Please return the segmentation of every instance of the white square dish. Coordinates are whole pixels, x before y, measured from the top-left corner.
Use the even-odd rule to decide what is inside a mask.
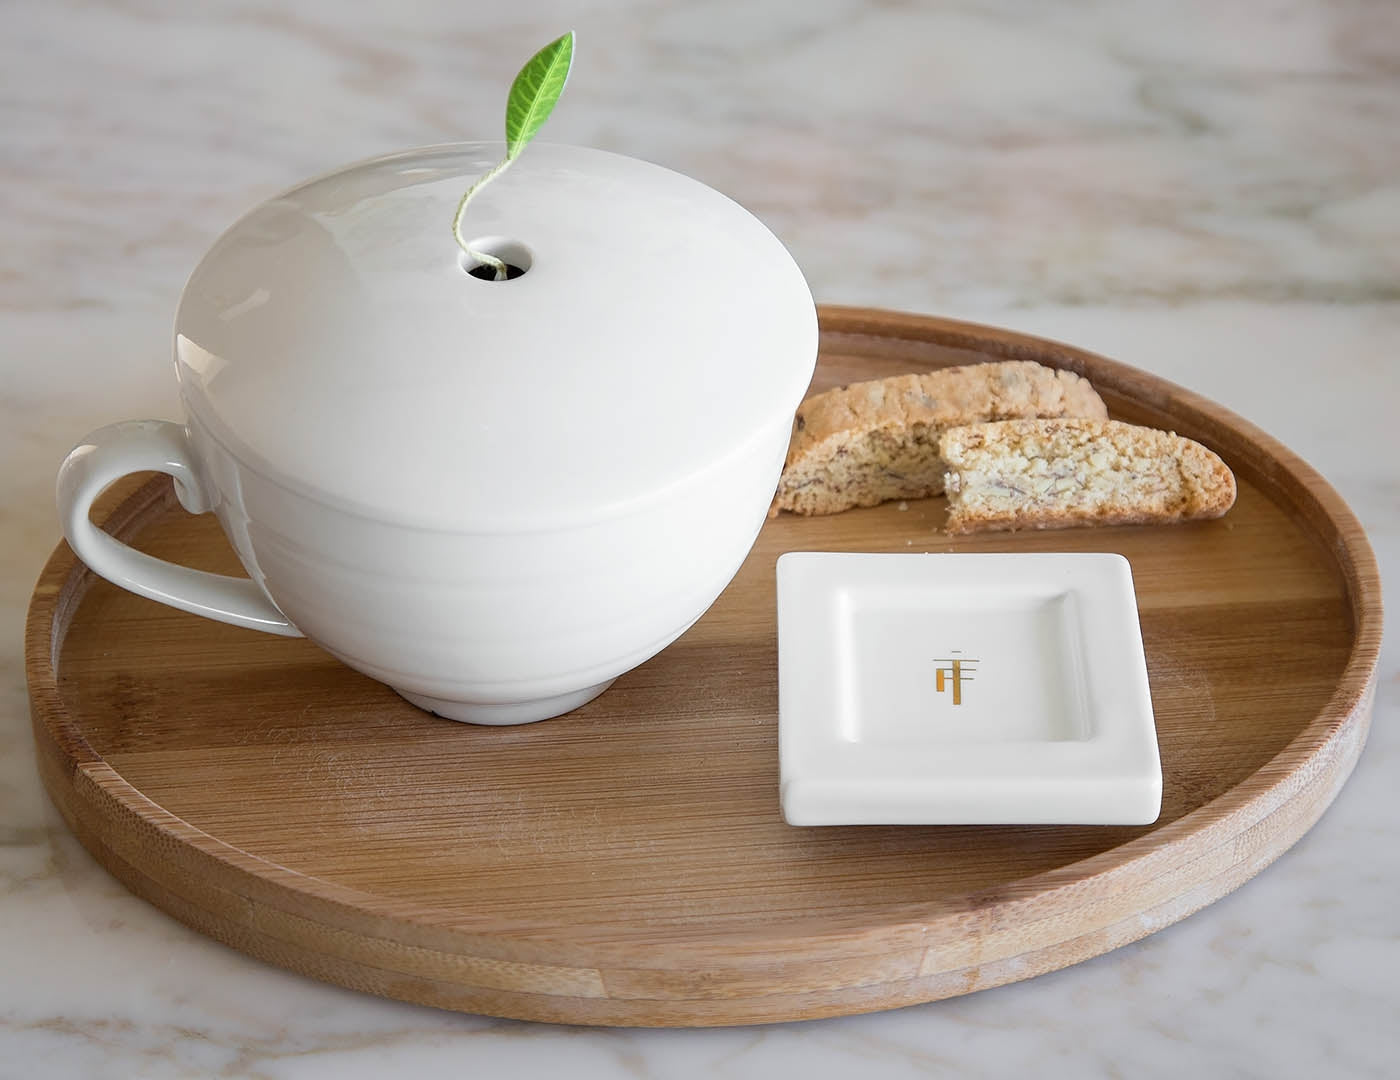
[[[799,552],[782,555],[777,562],[779,653],[781,802],[788,824],[1149,824],[1160,815],[1162,775],[1130,564],[1117,554],[866,554]]]

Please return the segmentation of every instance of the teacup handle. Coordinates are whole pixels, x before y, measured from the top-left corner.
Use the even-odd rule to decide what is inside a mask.
[[[137,551],[94,526],[88,516],[93,501],[109,485],[126,474],[143,471],[162,471],[173,477],[177,495],[184,509],[197,514],[209,511],[213,505],[197,476],[184,427],[167,421],[130,421],[109,425],[88,435],[64,460],[57,478],[57,499],[65,538],[81,560],[94,572],[125,589],[183,610],[232,624],[287,636],[301,636],[252,580],[219,575],[180,566]]]

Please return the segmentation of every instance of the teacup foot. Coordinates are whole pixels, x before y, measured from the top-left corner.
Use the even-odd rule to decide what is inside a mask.
[[[587,703],[607,689],[614,680],[610,679],[582,690],[526,702],[506,704],[485,704],[439,699],[394,688],[396,693],[414,705],[443,718],[474,724],[500,726],[530,723],[562,715]]]

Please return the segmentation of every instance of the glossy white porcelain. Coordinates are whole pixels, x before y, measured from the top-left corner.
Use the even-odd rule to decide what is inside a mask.
[[[789,824],[1148,824],[1160,813],[1162,780],[1149,687],[1130,566],[1121,555],[1090,553],[962,554],[787,553],[778,560],[781,800]]]
[[[58,490],[65,531],[78,554],[97,572],[150,597],[239,625],[310,637],[339,658],[443,716],[488,723],[523,723],[575,708],[675,638],[704,612],[737,570],[762,524],[786,451],[792,416],[816,363],[816,312],[801,273],[778,241],[744,209],[698,182],[644,162],[576,147],[537,146],[473,202],[465,232],[528,250],[528,272],[507,283],[470,277],[451,234],[451,214],[464,185],[500,156],[494,144],[463,144],[383,157],[308,183],[253,210],[219,239],[191,277],[176,317],[175,352],[186,423],[128,422],[94,432],[65,461]],[[174,474],[185,508],[216,513],[254,584],[171,566],[132,552],[86,522],[93,496],[122,473],[153,467]]]

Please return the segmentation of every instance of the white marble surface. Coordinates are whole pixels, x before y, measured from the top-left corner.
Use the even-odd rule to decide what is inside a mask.
[[[115,418],[176,414],[166,339],[181,282],[215,234],[253,200],[342,161],[414,144],[494,134],[504,89],[522,57],[570,24],[580,31],[577,69],[548,137],[632,153],[692,173],[748,204],[788,243],[820,299],[944,313],[1046,333],[1159,372],[1233,407],[1301,452],[1337,486],[1366,524],[1393,592],[1400,563],[1400,11],[1386,0],[1066,3],[704,3],[238,2],[14,0],[0,8],[0,1035],[0,1077],[750,1076],[1393,1077],[1400,1071],[1400,810],[1393,778],[1400,765],[1400,666],[1387,643],[1370,744],[1352,780],[1318,826],[1281,860],[1231,897],[1142,942],[1066,971],[970,997],[881,1015],[767,1028],[689,1032],[591,1031],[458,1016],[365,997],[270,969],[202,938],[122,891],[66,833],[35,778],[20,653],[23,606],[56,536],[51,477],[65,449],[88,429]]]

